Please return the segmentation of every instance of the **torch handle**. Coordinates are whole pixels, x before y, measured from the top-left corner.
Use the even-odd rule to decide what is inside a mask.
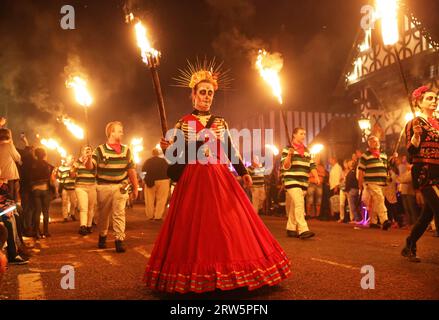
[[[88,114],[87,107],[84,107],[84,113],[86,125],[85,130],[87,145],[88,146],[90,146],[89,139],[89,127]]]
[[[285,132],[287,136],[288,143],[291,144],[291,138],[288,127],[287,122],[287,118],[284,110],[282,108],[281,112],[283,120]]]
[[[407,81],[399,55],[398,51],[397,50],[395,45],[394,47],[393,47],[399,70],[404,86],[406,94],[413,117],[416,117],[415,110],[410,95]],[[403,127],[400,133],[399,138],[395,145],[393,149],[392,156],[398,151],[399,147],[400,144],[405,131],[405,127]]]
[[[165,137],[168,130],[167,123],[167,119],[165,110],[164,101],[162,93],[161,88],[159,77],[157,70],[155,66],[151,66],[150,68],[154,87],[156,94],[158,104],[158,108],[160,117],[162,131],[163,137]]]
[[[399,54],[396,48],[396,46],[394,46],[394,51],[398,65],[400,74],[403,82],[406,94],[409,104],[409,105],[414,117],[415,117],[415,109],[412,103],[409,90],[407,81],[403,68],[402,63],[400,59]]]

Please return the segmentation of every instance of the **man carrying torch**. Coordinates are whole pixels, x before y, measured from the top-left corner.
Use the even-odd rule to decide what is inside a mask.
[[[125,240],[125,227],[126,223],[125,208],[129,196],[128,191],[130,187],[129,181],[133,189],[132,195],[135,200],[138,195],[138,182],[132,152],[128,146],[120,143],[123,136],[123,124],[118,121],[114,121],[107,124],[106,129],[107,142],[98,146],[94,151],[92,156],[88,155],[85,161],[87,169],[91,170],[96,166],[97,194],[97,200],[99,213],[98,224],[99,239],[98,246],[101,249],[106,248],[106,243],[110,217],[112,218],[115,241],[116,252],[121,253],[126,252],[122,242]]]

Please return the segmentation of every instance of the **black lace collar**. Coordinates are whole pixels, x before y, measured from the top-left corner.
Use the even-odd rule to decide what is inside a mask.
[[[192,112],[193,115],[204,116],[206,116],[211,115],[210,111],[200,111],[196,109],[195,108]]]

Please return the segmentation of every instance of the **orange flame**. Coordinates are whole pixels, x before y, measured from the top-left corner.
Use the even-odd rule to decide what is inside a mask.
[[[69,88],[73,88],[74,90],[76,99],[79,104],[85,107],[89,107],[92,103],[93,99],[88,91],[87,86],[87,84],[85,80],[78,76],[74,76],[73,78],[67,81],[66,82],[66,87]]]
[[[398,24],[398,0],[376,0],[376,9],[378,18],[381,18],[381,24],[383,41],[384,45],[393,45],[397,43],[399,39]]]
[[[67,157],[67,153],[65,149],[61,147],[57,141],[52,138],[48,138],[50,139],[42,139],[41,138],[40,143],[46,147],[51,150],[55,150],[59,153],[62,158],[66,158]]]
[[[141,53],[142,61],[147,65],[149,64],[148,59],[151,56],[156,58],[160,56],[160,52],[153,48],[152,47],[149,40],[148,40],[146,28],[143,25],[141,21],[138,21],[135,25],[135,29],[137,41],[137,44],[140,49]]]
[[[274,95],[278,100],[281,105],[283,103],[282,98],[282,90],[280,82],[279,73],[283,66],[283,61],[280,54],[269,54],[264,50],[260,50],[256,62],[256,66],[261,76],[272,89]]]
[[[84,131],[81,127],[74,123],[71,119],[67,118],[63,118],[62,122],[71,133],[77,138],[81,140],[84,139]]]
[[[140,155],[140,151],[141,153],[144,149],[143,144],[143,138],[133,138],[131,141],[132,150],[135,164],[139,164],[141,160]]]

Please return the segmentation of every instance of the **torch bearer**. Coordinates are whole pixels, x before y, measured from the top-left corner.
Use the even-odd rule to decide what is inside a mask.
[[[141,51],[142,60],[149,68],[151,72],[152,79],[157,99],[160,118],[161,124],[162,134],[164,138],[168,130],[167,121],[163,97],[157,67],[158,69],[159,64],[160,52],[153,48],[151,46],[148,40],[145,27],[142,25],[141,21],[138,21],[135,26],[136,36],[137,40],[137,44]]]
[[[274,95],[277,99],[280,105],[284,104],[283,103],[282,96],[282,90],[280,82],[279,73],[283,66],[283,62],[281,56],[278,54],[270,54],[264,50],[260,50],[256,62],[256,67],[259,72],[261,76],[272,89]],[[285,132],[287,136],[288,141],[291,145],[291,138],[287,124],[287,118],[284,110],[282,108],[281,113],[284,125]]]

